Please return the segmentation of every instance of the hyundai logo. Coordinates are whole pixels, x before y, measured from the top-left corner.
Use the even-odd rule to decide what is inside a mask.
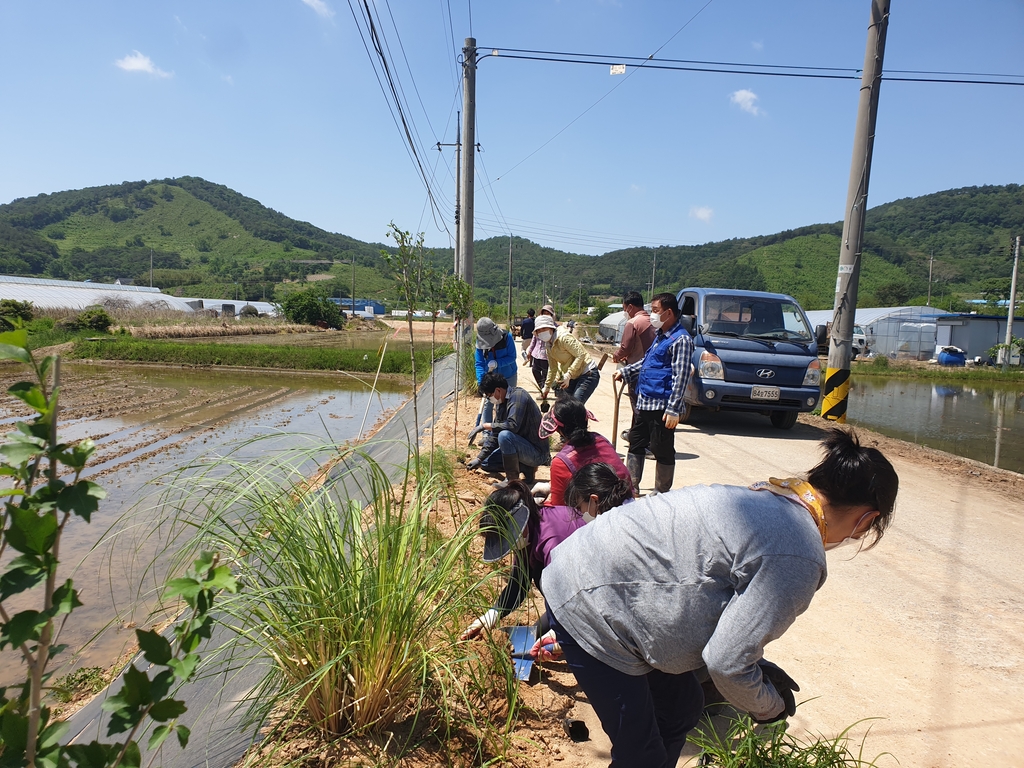
[[[771,369],[763,368],[756,371],[757,376],[763,379],[770,379],[774,377],[776,373]]]

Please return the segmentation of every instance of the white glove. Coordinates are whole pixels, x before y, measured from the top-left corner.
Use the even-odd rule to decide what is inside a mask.
[[[491,608],[482,615],[473,621],[460,638],[466,640],[481,636],[483,630],[490,630],[497,624],[500,617],[497,609]]]

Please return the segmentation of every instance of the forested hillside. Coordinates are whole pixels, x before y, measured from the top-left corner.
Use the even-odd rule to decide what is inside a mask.
[[[37,195],[0,206],[0,273],[113,282],[119,279],[149,284],[151,263],[153,285],[180,295],[279,299],[312,277],[334,295],[350,294],[354,269],[357,295],[393,302],[396,295],[380,257],[381,244],[366,243],[289,218],[226,187],[193,176]],[[623,249],[594,257],[563,252],[513,237],[513,302],[517,309],[552,301],[574,308],[582,291],[585,306],[599,299],[614,300],[630,289],[648,291],[656,257],[655,287],[662,291],[697,285],[781,291],[795,295],[807,309],[832,307],[842,222],[813,225],[770,235],[689,246]],[[859,296],[860,306],[925,302],[931,260],[933,303],[978,297],[998,299],[1008,294],[1011,261],[1010,236],[1024,233],[1024,189],[1019,185],[964,188],[896,201],[868,210]],[[475,242],[475,287],[478,300],[504,308],[508,297],[509,238],[499,237]],[[438,249],[432,255],[439,269],[451,270],[452,250]]]

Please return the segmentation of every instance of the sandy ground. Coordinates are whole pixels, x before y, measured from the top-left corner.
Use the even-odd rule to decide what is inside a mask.
[[[766,655],[800,681],[802,704],[791,724],[797,733],[835,735],[854,724],[851,734],[857,744],[869,729],[863,754],[869,758],[888,751],[878,764],[938,768],[1024,765],[1024,704],[1018,692],[1024,687],[1024,579],[1017,565],[1024,560],[1024,477],[861,430],[862,441],[879,447],[892,461],[902,479],[894,524],[878,548],[851,558],[843,549],[829,556],[830,577],[809,608],[785,636],[768,647]],[[697,413],[676,431],[677,467],[674,487],[703,483],[745,484],[771,476],[789,476],[809,469],[819,458],[819,441],[830,423],[805,415],[792,431],[776,431],[762,415]],[[549,664],[543,681],[524,688],[524,699],[534,710],[520,730],[523,765],[604,766],[609,760],[609,745],[594,715],[562,664]],[[610,438],[615,433],[610,369],[588,405],[600,421],[593,427]],[[562,733],[561,720],[566,712],[589,723],[592,740],[575,745]],[[488,491],[481,475],[460,471],[464,500],[480,500]],[[461,448],[479,400],[462,401],[456,441]],[[450,408],[436,428],[436,440],[452,446],[454,424]],[[540,607],[539,603],[513,617],[519,624],[534,620]],[[618,431],[627,426],[629,403],[623,398]],[[642,491],[652,488],[653,464],[648,461]],[[679,764],[695,764],[694,751],[688,746]]]

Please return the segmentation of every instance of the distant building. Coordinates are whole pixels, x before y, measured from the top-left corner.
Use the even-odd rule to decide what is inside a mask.
[[[0,298],[31,302],[36,307],[42,309],[55,309],[80,310],[90,306],[133,306],[141,309],[172,310],[191,313],[194,309],[187,300],[164,294],[157,288],[143,286],[18,277],[10,276],[0,276]]]
[[[1005,315],[1000,316],[968,314],[946,314],[937,319],[938,330],[936,344],[937,351],[946,346],[955,346],[963,350],[968,359],[979,357],[987,360],[989,348],[1005,342],[1007,319]],[[1019,338],[1024,337],[1024,318],[1014,317],[1013,336]]]
[[[854,321],[864,329],[869,351],[877,355],[882,355],[895,359],[928,360],[936,354],[936,319],[946,313],[933,307],[923,306],[907,306],[903,307],[857,308]],[[833,310],[817,310],[806,313],[812,326],[826,325],[833,320]]]
[[[357,298],[353,301],[350,297],[338,298],[331,297],[329,300],[339,305],[343,310],[352,313],[354,304],[354,310],[360,314],[384,315],[387,312],[383,303],[375,300]]]

